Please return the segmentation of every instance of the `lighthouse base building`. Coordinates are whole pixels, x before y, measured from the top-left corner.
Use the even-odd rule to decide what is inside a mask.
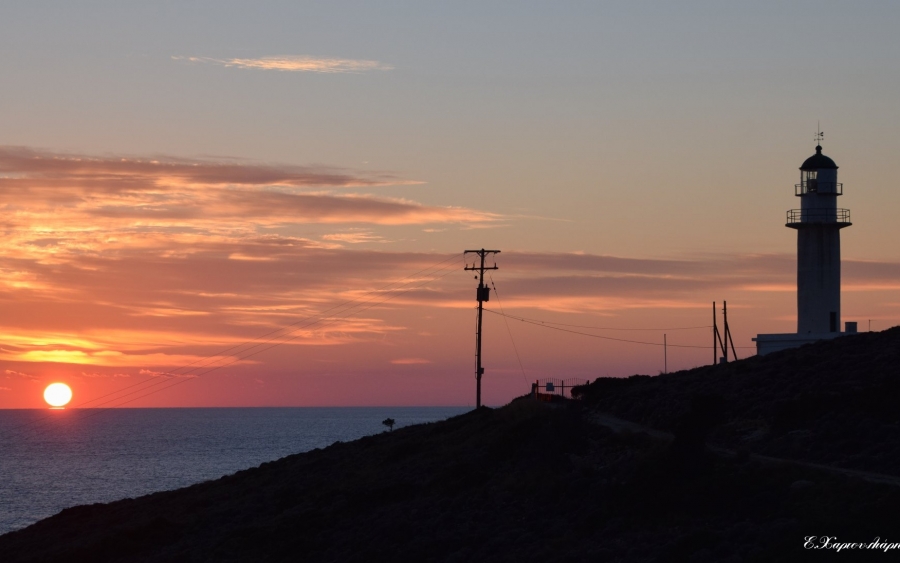
[[[822,154],[822,146],[816,146],[816,154],[807,159],[801,167],[801,183],[795,185],[795,195],[800,198],[800,208],[787,211],[786,226],[797,231],[797,293],[798,333],[782,334],[759,334],[755,339],[758,356],[817,341],[857,332],[856,322],[847,322],[842,333],[840,307],[841,290],[840,229],[851,226],[849,210],[837,208],[837,197],[843,195],[842,184],[837,182],[837,166],[832,159]]]
[[[759,334],[752,340],[756,343],[757,355],[762,355],[783,350],[797,347],[822,340],[831,339],[840,336],[857,332],[855,322],[848,322],[845,332],[813,333],[802,334],[796,333]]]

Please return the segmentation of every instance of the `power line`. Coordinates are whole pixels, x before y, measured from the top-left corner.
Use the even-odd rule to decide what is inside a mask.
[[[610,337],[583,332],[562,328],[538,321],[514,316],[491,310],[486,310],[487,312],[520,321],[532,325],[554,330],[606,340],[644,345],[659,346],[664,346],[663,343],[640,341]],[[669,344],[670,347],[704,349],[709,349],[708,346],[685,345]],[[751,347],[740,347],[743,348],[753,348]]]
[[[713,325],[701,325],[685,327],[651,328],[634,328],[612,327],[604,327],[589,325],[584,325],[561,323],[512,315],[508,317],[518,320],[537,322],[542,324],[580,328],[586,328],[598,330],[623,331],[653,331],[688,330],[712,328]]]
[[[515,352],[518,363],[520,367],[524,382],[528,385],[528,382],[522,362],[507,319],[504,314],[504,321],[512,344]],[[502,314],[503,312],[502,303],[500,302],[499,295],[491,275],[488,274],[492,286],[499,306]]]

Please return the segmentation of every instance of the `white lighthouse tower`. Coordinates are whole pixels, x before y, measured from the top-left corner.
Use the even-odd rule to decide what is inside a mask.
[[[823,154],[821,145],[817,145],[815,154],[804,161],[801,167],[801,182],[795,185],[795,195],[800,198],[800,208],[787,211],[786,227],[797,230],[797,334],[759,334],[755,339],[759,355],[794,347],[810,342],[832,338],[850,332],[856,332],[856,323],[847,323],[846,333],[840,332],[841,272],[840,243],[840,230],[851,225],[849,210],[837,208],[837,197],[843,195],[842,184],[837,181],[837,166],[833,160]]]

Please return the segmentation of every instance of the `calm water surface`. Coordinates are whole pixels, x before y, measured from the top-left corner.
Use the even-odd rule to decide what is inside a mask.
[[[288,455],[384,431],[381,421],[389,417],[396,420],[396,428],[412,424],[441,420],[471,410],[465,407],[351,407],[342,408],[242,408],[78,410],[0,410],[0,534],[26,526],[70,506],[110,501],[181,487],[251,467]]]

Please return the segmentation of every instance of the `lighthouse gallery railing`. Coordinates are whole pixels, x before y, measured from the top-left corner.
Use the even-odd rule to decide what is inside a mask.
[[[787,211],[787,224],[805,224],[850,223],[850,210],[840,208],[835,210],[823,209],[811,209],[807,210],[797,209],[792,209]]]
[[[842,183],[830,182],[819,182],[815,180],[808,180],[799,184],[795,184],[795,195],[800,196],[810,193],[819,193],[838,196],[842,195]]]

